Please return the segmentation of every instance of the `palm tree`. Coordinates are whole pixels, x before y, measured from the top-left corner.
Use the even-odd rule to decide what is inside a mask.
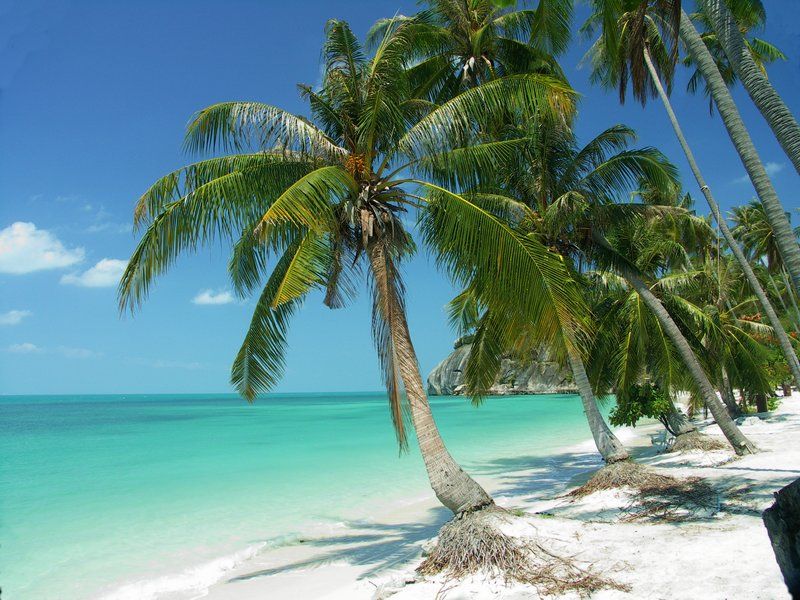
[[[752,31],[763,27],[765,19],[764,7],[758,8],[753,0],[728,0],[729,7],[733,12],[740,29],[743,42],[748,52],[759,69],[766,76],[766,65],[779,60],[787,60],[786,55],[777,47],[764,39],[751,36]],[[700,4],[697,11],[689,16],[700,28],[700,36],[714,57],[721,75],[728,86],[732,86],[738,81],[738,76],[720,44],[719,39],[707,11]],[[702,88],[709,103],[710,114],[714,114],[714,101],[700,71],[695,68],[687,84],[687,90],[691,93],[696,93]],[[683,64],[688,67],[694,67],[692,56],[688,55],[683,57]]]
[[[512,153],[524,140],[472,144],[475,130],[492,112],[515,110],[532,117],[572,105],[570,90],[551,79],[534,74],[500,78],[438,105],[414,98],[406,73],[411,38],[402,26],[389,29],[370,59],[344,21],[330,21],[323,49],[325,68],[321,89],[299,88],[310,106],[311,120],[259,102],[225,102],[200,110],[188,126],[186,148],[198,152],[234,152],[198,162],[162,177],[140,198],[134,221],[145,230],[119,285],[120,308],[134,310],[146,297],[152,282],[181,254],[220,241],[234,244],[228,270],[236,292],[247,296],[263,284],[247,334],[232,366],[231,382],[248,401],[271,389],[281,377],[288,322],[312,290],[323,290],[325,304],[333,308],[345,305],[360,275],[365,275],[373,290],[373,332],[386,383],[393,422],[402,449],[406,443],[405,414],[409,413],[432,487],[440,501],[456,514],[492,506],[492,498],[451,458],[437,429],[423,386],[405,314],[401,262],[415,247],[400,218],[410,207],[435,214],[448,225],[431,232],[430,240],[450,269],[476,282],[478,299],[487,306],[505,306],[508,297],[525,296],[529,301],[515,307],[528,321],[542,323],[541,334],[547,338],[577,326],[581,300],[560,260],[534,239],[524,238],[467,198],[443,188],[441,172],[474,179]],[[413,185],[430,192],[424,196],[407,189]]]
[[[710,189],[701,172],[672,107],[669,97],[662,83],[662,74],[670,82],[673,67],[672,58],[675,54],[669,51],[660,31],[659,22],[663,22],[658,5],[654,6],[651,12],[641,11],[641,3],[638,8],[618,15],[619,29],[622,33],[615,39],[619,47],[609,48],[603,43],[608,41],[606,36],[602,36],[592,49],[593,79],[607,86],[618,87],[623,101],[628,81],[624,74],[628,72],[632,73],[630,81],[634,96],[644,104],[653,92],[660,97],[677,138],[682,148],[694,176],[728,245],[731,249],[773,328],[785,357],[792,370],[796,383],[800,387],[800,364],[789,339],[773,307],[748,261],[731,232]],[[585,29],[588,33],[604,15],[596,6],[596,12],[589,20]],[[609,65],[604,59],[609,56],[617,56],[617,66]],[[653,61],[654,56],[658,59],[658,63]]]
[[[654,294],[653,289],[657,282],[650,284],[646,283],[642,273],[599,232],[593,231],[592,240],[600,251],[607,254],[607,259],[613,263],[616,269],[636,291],[644,303],[660,323],[688,371],[694,385],[722,431],[738,455],[750,454],[757,451],[756,447],[737,427],[723,403],[717,396],[714,388],[702,364],[694,351],[690,342],[660,299]]]
[[[490,0],[422,0],[422,10],[410,17],[402,15],[378,20],[367,36],[368,43],[377,44],[387,31],[401,23],[408,27],[414,42],[414,63],[410,65],[408,74],[414,95],[439,102],[446,100],[464,89],[506,74],[538,72],[563,78],[563,74],[554,57],[566,51],[571,35],[572,0],[539,0],[536,9],[512,9],[501,7]]]
[[[769,57],[775,56],[774,49],[765,44],[762,40],[748,40],[742,33],[754,24],[763,24],[766,14],[761,0],[699,0],[699,6],[705,21],[712,27],[716,42],[723,51],[728,60],[729,67],[741,81],[746,91],[769,125],[781,146],[800,174],[800,127],[795,117],[767,78],[763,65],[758,59],[765,55]]]
[[[635,136],[631,130],[623,126],[616,126],[602,133],[582,148],[577,147],[571,133],[559,128],[535,127],[537,140],[519,156],[518,161],[507,173],[499,173],[502,188],[519,201],[514,204],[504,201],[501,207],[507,218],[511,218],[517,226],[538,236],[550,247],[561,254],[574,270],[579,271],[598,253],[598,245],[592,238],[617,220],[626,220],[645,210],[663,212],[651,207],[615,203],[617,197],[645,182],[657,190],[675,189],[676,177],[674,167],[656,150],[649,148],[631,150],[626,147]],[[473,390],[486,389],[492,382],[499,366],[498,351],[516,347],[529,348],[537,343],[537,338],[527,335],[524,327],[510,327],[504,324],[505,315],[487,314],[477,331],[465,375],[467,385]],[[573,371],[598,448],[608,462],[618,460],[620,445],[600,416],[581,354],[565,355]],[[623,274],[627,279],[638,280],[638,269],[632,268]],[[694,428],[686,421],[677,429],[682,433],[694,432]],[[643,296],[650,291],[642,282],[639,291]],[[491,190],[478,196],[493,197]]]
[[[775,235],[776,243],[791,278],[796,291],[800,292],[800,250],[786,214],[736,106],[729,90],[716,64],[714,57],[709,51],[687,14],[682,11],[680,18],[680,37],[697,67],[704,77],[724,124],[752,182],[758,196],[763,205],[770,225]]]
[[[767,220],[763,206],[759,202],[753,201],[746,205],[733,208],[733,221],[735,225],[732,233],[740,242],[751,262],[764,264],[765,270],[765,276],[783,307],[786,314],[790,315],[784,300],[784,293],[780,291],[779,287],[773,277],[772,273],[779,273],[783,283],[785,294],[789,298],[794,310],[794,317],[789,319],[793,322],[796,333],[800,334],[800,310],[798,310],[796,295],[790,283],[773,235],[772,230]],[[795,234],[797,237],[799,229],[795,227]]]

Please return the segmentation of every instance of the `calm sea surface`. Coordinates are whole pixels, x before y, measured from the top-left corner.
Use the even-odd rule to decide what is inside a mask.
[[[34,396],[0,396],[0,582],[3,600],[62,600],[108,598],[190,598],[224,575],[225,570],[241,559],[317,527],[369,517],[393,503],[426,496],[430,492],[418,451],[399,456],[384,395],[372,393],[273,396],[250,405],[230,395]],[[541,455],[591,437],[577,395],[490,398],[478,409],[461,397],[432,398],[434,415],[453,455],[473,474],[488,473],[497,459]]]

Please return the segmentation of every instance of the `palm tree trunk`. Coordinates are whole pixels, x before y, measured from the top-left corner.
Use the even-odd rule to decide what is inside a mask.
[[[800,323],[800,310],[797,303],[796,295],[790,284],[786,271],[781,265],[780,269],[782,277],[794,311],[794,319],[790,319],[795,323],[795,331],[800,334],[797,329],[797,324]]]
[[[569,349],[568,358],[573,375],[596,446],[607,465],[630,458],[629,454],[621,443],[608,426],[598,408],[591,385],[587,376],[582,358],[574,349]]]
[[[730,93],[710,53],[686,13],[681,11],[680,37],[707,83],[722,120],[752,182],[758,196],[763,206],[781,256],[792,279],[795,289],[800,293],[800,248],[788,219]]]
[[[721,370],[722,386],[721,395],[728,411],[732,418],[736,418],[740,415],[740,411],[737,405],[733,391],[727,371],[723,365]]]
[[[783,298],[783,295],[780,290],[773,276],[769,272],[768,267],[764,261],[764,264],[766,275],[769,281],[772,286],[774,292],[780,303],[782,308],[787,315],[789,314],[788,308]],[[794,330],[796,334],[800,335],[800,329],[798,329],[798,324],[795,320],[790,318],[790,322],[792,322]],[[791,291],[790,285],[787,289]]]
[[[682,411],[677,408],[673,402],[670,402],[671,406],[671,410],[665,415],[668,427],[668,428],[677,438],[684,434],[693,433],[697,431],[696,427],[692,423]]]
[[[758,299],[771,325],[796,382],[800,387],[800,364],[787,334],[767,296],[742,250],[730,230],[726,221],[721,212],[719,207],[703,177],[692,151],[683,133],[668,96],[663,88],[657,71],[654,66],[647,45],[643,52],[649,72],[664,106],[677,138],[684,152],[693,174],[711,209],[712,213],[720,228],[722,234],[740,266],[748,282]]]
[[[733,421],[724,405],[717,395],[708,377],[681,331],[661,302],[634,270],[622,263],[617,266],[621,275],[636,291],[660,323],[680,355],[689,373],[702,395],[705,405],[709,409],[723,433],[738,455],[743,455],[757,452],[757,448],[739,429]],[[604,248],[613,251],[612,245],[596,230],[592,232],[593,240]]]
[[[415,351],[410,336],[405,314],[389,283],[383,250],[379,244],[371,244],[368,253],[380,300],[389,308],[388,312],[394,316],[388,320],[397,365],[407,396],[413,425],[432,489],[442,504],[456,514],[474,511],[493,504],[493,500],[482,487],[467,474],[452,457],[445,446],[433,417],[422,380]]]
[[[741,81],[746,91],[769,125],[781,146],[791,161],[798,173],[800,173],[800,126],[794,116],[759,66],[755,62],[746,46],[738,25],[730,11],[722,0],[700,0],[700,4],[704,6],[709,16],[718,40],[728,59],[732,68]]]

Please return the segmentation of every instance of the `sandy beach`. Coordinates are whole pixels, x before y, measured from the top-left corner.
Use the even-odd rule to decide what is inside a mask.
[[[586,480],[601,464],[590,440],[547,458],[522,457],[488,470],[479,480],[491,490],[499,505],[514,510],[506,530],[514,535],[535,539],[557,555],[574,557],[578,564],[616,582],[626,590],[607,589],[594,592],[592,598],[717,598],[780,599],[789,597],[773,554],[760,514],[772,502],[772,493],[800,476],[800,454],[796,442],[800,433],[800,394],[796,394],[772,413],[748,417],[741,425],[744,432],[764,450],[757,455],[737,458],[729,451],[659,454],[651,442],[651,434],[658,433],[660,424],[620,430],[619,435],[640,462],[677,477],[699,476],[711,483],[719,494],[718,507],[676,523],[624,522],[631,496],[624,491],[596,493],[579,500],[565,499],[564,494]],[[236,567],[208,591],[208,600],[253,600],[262,598],[379,599],[391,597],[397,600],[492,598],[540,598],[535,587],[506,584],[481,574],[464,580],[424,579],[415,573],[424,547],[450,516],[430,496],[370,521],[342,524],[340,531],[259,553]],[[704,421],[700,428],[709,435],[720,435],[717,426]]]

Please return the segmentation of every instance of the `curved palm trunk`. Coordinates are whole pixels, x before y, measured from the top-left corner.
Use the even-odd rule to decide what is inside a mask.
[[[737,241],[733,236],[713,196],[700,171],[691,149],[683,134],[682,130],[650,56],[649,51],[646,46],[643,52],[645,61],[654,84],[663,103],[673,128],[696,180],[707,201],[725,239],[741,268],[748,282],[758,299],[773,329],[785,358],[791,370],[796,383],[800,386],[800,364],[789,339],[774,309]]]
[[[386,314],[392,315],[388,320],[396,363],[407,394],[412,421],[431,487],[442,504],[456,514],[477,510],[493,504],[492,497],[457,464],[446,448],[434,420],[423,384],[405,315],[396,296],[392,293],[382,249],[378,244],[372,244],[368,251],[378,293]]]
[[[574,349],[569,349],[568,358],[575,382],[579,392],[592,435],[598,450],[607,464],[611,464],[630,458],[629,454],[621,443],[608,426],[598,408],[591,385],[587,376],[582,358]]]
[[[787,273],[783,267],[781,266],[780,270],[785,287],[794,311],[794,319],[789,319],[794,322],[795,330],[798,334],[797,326],[800,321],[800,310],[797,303],[796,295],[790,284]]]
[[[741,81],[746,91],[769,125],[781,146],[791,161],[798,173],[800,173],[800,126],[794,116],[764,73],[755,62],[746,47],[738,25],[730,11],[722,0],[699,0],[706,9],[720,44],[729,60],[731,66]]]
[[[660,323],[680,355],[691,376],[702,395],[706,406],[710,411],[725,436],[734,449],[737,455],[743,455],[757,452],[757,448],[739,429],[731,418],[726,408],[717,395],[703,368],[697,359],[688,342],[666,309],[661,302],[639,276],[632,270],[621,264],[618,268],[622,276],[636,291]],[[614,250],[607,240],[595,230],[592,234],[596,243],[609,250]]]
[[[732,418],[735,418],[739,416],[741,411],[736,403],[735,397],[733,391],[727,371],[723,366],[721,370],[722,386],[721,395],[728,411]]]
[[[774,278],[769,272],[767,265],[764,263],[766,275],[773,288],[773,291],[778,299],[785,313],[789,315],[788,308],[783,298],[783,296]],[[796,334],[800,335],[800,329],[798,329],[798,322],[795,320],[790,318],[790,323],[791,321]],[[784,283],[787,285],[787,291],[792,292],[791,285],[788,281]]]
[[[800,249],[788,219],[730,93],[721,76],[713,58],[686,13],[681,11],[680,37],[707,83],[720,115],[742,161],[763,206],[784,263],[792,279],[795,289],[800,293]]]
[[[666,414],[666,425],[669,431],[677,437],[685,434],[697,432],[696,428],[684,413],[677,408],[674,403],[671,402],[671,408],[670,412]]]

